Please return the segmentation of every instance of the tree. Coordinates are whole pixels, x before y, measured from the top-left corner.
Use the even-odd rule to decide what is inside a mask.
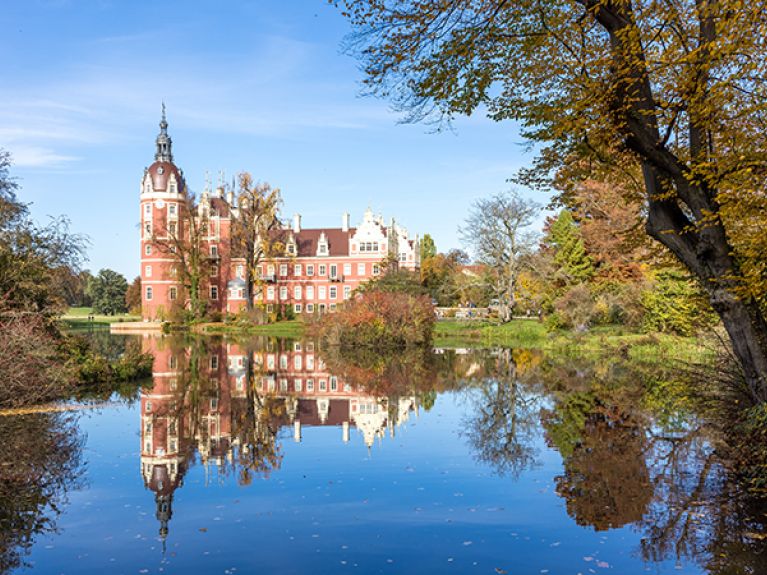
[[[260,263],[265,259],[278,255],[284,255],[285,247],[278,232],[281,227],[279,212],[282,202],[280,190],[272,187],[267,183],[254,183],[251,175],[245,171],[239,175],[239,185],[238,208],[233,224],[232,240],[235,255],[245,259],[245,278],[247,293],[247,304],[249,311],[253,308],[256,284],[259,280],[257,270]]]
[[[141,281],[141,276],[136,276],[133,281],[128,287],[125,294],[125,300],[126,306],[129,312],[132,313],[140,314],[142,302]]]
[[[96,313],[111,315],[123,313],[127,310],[126,301],[126,295],[128,288],[127,280],[119,273],[109,269],[103,269],[92,279],[89,290],[93,303],[93,308]]]
[[[767,110],[767,52],[762,48],[767,17],[765,0],[745,4],[737,0],[682,0],[670,3],[617,0],[518,0],[458,0],[452,1],[346,0],[344,12],[357,31],[348,44],[362,58],[369,92],[391,98],[416,121],[432,114],[446,119],[485,107],[492,119],[520,121],[525,137],[545,143],[535,169],[524,174],[527,182],[547,185],[552,171],[580,157],[618,170],[628,162],[639,172],[647,210],[646,233],[668,248],[703,285],[731,340],[752,400],[767,402],[767,321],[756,296],[742,285],[752,277],[743,273],[741,253],[748,247],[733,241],[735,221],[755,217],[753,197],[765,197],[764,174],[767,170],[767,132],[764,128]]]
[[[201,291],[210,274],[213,263],[208,246],[209,211],[198,204],[194,195],[185,189],[179,208],[178,221],[175,228],[168,227],[163,234],[154,229],[152,240],[159,251],[173,261],[173,270],[185,294],[180,299],[184,307],[188,302],[188,311],[194,319],[202,318],[206,312],[206,300],[201,295]]]
[[[474,252],[478,261],[487,266],[490,272],[488,276],[495,297],[498,301],[501,319],[505,322],[511,321],[516,300],[517,282],[520,271],[520,259],[531,247],[534,235],[528,230],[540,208],[538,204],[513,192],[500,193],[490,198],[475,201],[463,227],[459,230],[462,239]]]
[[[587,252],[578,226],[575,222],[570,211],[565,209],[552,221],[548,229],[546,240],[546,246],[552,250],[554,263],[558,266],[564,285],[572,285],[588,281],[594,274],[593,261]]]
[[[436,245],[433,239],[430,234],[424,234],[420,246],[420,260],[422,264],[430,258],[434,257],[437,253]]]
[[[53,278],[65,270],[67,274],[74,274],[81,262],[86,242],[84,237],[69,232],[69,222],[64,218],[52,219],[47,225],[39,226],[31,220],[27,206],[17,199],[16,192],[19,186],[9,173],[11,161],[10,154],[0,148],[0,330],[2,320],[17,314],[41,314],[49,320],[66,308],[66,301]]]

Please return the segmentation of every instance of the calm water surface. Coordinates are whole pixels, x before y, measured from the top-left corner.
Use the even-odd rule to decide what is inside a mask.
[[[309,342],[255,340],[242,343],[143,338],[140,345],[155,354],[154,378],[135,394],[125,390],[108,406],[71,414],[38,414],[0,421],[19,449],[34,451],[17,468],[31,479],[2,513],[2,567],[18,573],[507,573],[511,574],[664,573],[767,573],[762,513],[740,500],[717,462],[705,430],[660,381],[646,389],[641,373],[629,367],[572,358],[552,360],[534,352],[505,350],[447,350],[394,357],[339,358],[322,353]]]

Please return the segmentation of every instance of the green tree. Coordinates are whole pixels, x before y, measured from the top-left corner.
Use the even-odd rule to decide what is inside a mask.
[[[103,269],[92,279],[89,289],[93,304],[93,310],[97,313],[109,315],[114,315],[119,313],[123,313],[127,310],[126,301],[126,294],[128,290],[128,283],[124,276],[110,269]]]
[[[572,285],[587,282],[594,275],[594,267],[592,259],[587,253],[580,230],[569,210],[562,210],[549,227],[546,242],[547,246],[553,251],[553,259],[559,270],[565,285]]]
[[[433,257],[437,254],[436,244],[430,234],[425,234],[421,240],[420,249],[420,260],[422,264],[429,259]]]
[[[733,241],[736,222],[757,217],[752,198],[765,194],[767,132],[763,127],[767,113],[767,53],[763,45],[767,16],[767,0],[681,0],[674,2],[611,0],[518,0],[339,0],[356,30],[348,45],[363,61],[368,91],[392,99],[416,121],[435,113],[444,119],[486,108],[492,119],[519,121],[527,138],[544,143],[535,170],[526,173],[528,182],[548,185],[551,174],[574,159],[587,158],[591,163],[621,169],[625,159],[642,176],[636,184],[645,197],[647,233],[670,250],[701,283],[727,331],[753,401],[767,402],[767,322],[755,296],[741,286],[753,276],[744,274],[741,254],[747,247]]]

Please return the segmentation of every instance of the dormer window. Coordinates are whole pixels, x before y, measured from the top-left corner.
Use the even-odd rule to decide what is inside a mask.
[[[290,242],[287,246],[287,250],[288,254],[293,255],[294,255],[296,250],[295,248],[295,244],[291,243]]]

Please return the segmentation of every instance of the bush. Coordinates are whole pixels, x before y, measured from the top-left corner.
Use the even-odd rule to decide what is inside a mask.
[[[554,313],[547,319],[546,324],[548,328],[569,328],[583,331],[588,328],[596,316],[595,302],[590,290],[585,284],[579,284],[570,288],[553,303]]]
[[[421,345],[430,344],[435,320],[433,307],[428,296],[403,293],[376,291],[370,291],[359,295],[354,299],[348,301],[338,313],[325,315],[318,325],[317,335],[328,344],[343,347],[373,346],[386,349],[399,348],[411,345]]]
[[[645,331],[654,331],[677,334],[683,336],[689,336],[706,327],[713,325],[716,321],[716,317],[698,285],[686,275],[675,270],[669,270],[657,274],[649,289],[645,290],[642,294],[641,301],[645,311],[642,326]]]
[[[51,326],[46,323],[39,314],[15,314],[0,318],[0,408],[9,408],[49,401],[66,395],[74,389],[76,378],[74,370],[63,364],[66,354],[62,352],[60,339]]]

